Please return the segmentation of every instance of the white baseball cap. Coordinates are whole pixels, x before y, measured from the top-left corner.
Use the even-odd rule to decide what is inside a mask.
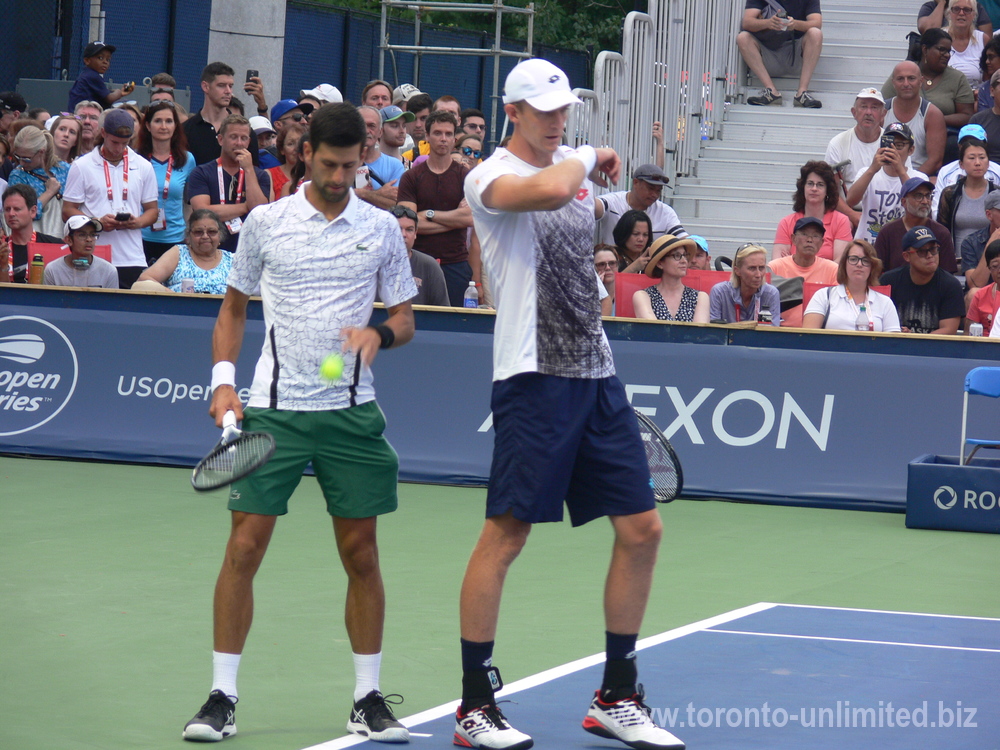
[[[265,117],[257,115],[249,118],[249,123],[256,136],[266,132],[274,133],[275,131],[269,120]]]
[[[863,89],[857,94],[856,99],[872,99],[876,100],[885,106],[885,101],[883,96],[879,90],[873,87],[868,87]]]
[[[101,221],[94,217],[90,217],[83,215],[73,215],[67,219],[64,225],[64,237],[69,236],[72,231],[78,230],[88,225],[92,225],[95,231],[99,233],[105,231]]]
[[[505,81],[503,103],[508,104],[524,101],[539,111],[550,112],[568,105],[583,103],[580,99],[572,94],[566,74],[556,66],[544,59],[536,58],[523,61],[514,68],[508,75]]]
[[[330,84],[322,83],[312,89],[299,91],[299,100],[307,96],[314,98],[324,103],[343,103],[343,97],[338,88]]]

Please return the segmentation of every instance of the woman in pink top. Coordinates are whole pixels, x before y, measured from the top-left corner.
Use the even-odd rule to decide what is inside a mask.
[[[837,262],[854,236],[849,219],[843,214],[837,211],[838,191],[831,166],[824,161],[809,161],[801,169],[794,196],[793,213],[783,218],[778,225],[771,258],[790,256],[794,253],[792,236],[796,222],[805,216],[817,217],[823,221],[825,232],[823,242],[818,257]]]

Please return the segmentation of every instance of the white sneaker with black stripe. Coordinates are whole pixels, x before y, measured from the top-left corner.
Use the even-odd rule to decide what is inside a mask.
[[[456,726],[452,744],[462,747],[471,748],[484,748],[488,750],[526,750],[534,745],[531,737],[513,728],[507,721],[498,707],[494,703],[471,710],[464,714],[459,710],[456,716]]]
[[[590,733],[606,738],[619,740],[635,750],[685,750],[685,743],[665,729],[656,725],[650,717],[650,710],[643,702],[644,694],[641,684],[637,693],[628,698],[610,703],[606,703],[601,700],[599,690],[595,695],[583,724],[583,728]]]

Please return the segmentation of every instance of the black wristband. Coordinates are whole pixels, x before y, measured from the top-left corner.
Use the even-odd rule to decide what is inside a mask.
[[[257,110],[258,114],[266,115],[268,111],[266,107],[262,108],[257,107]]]
[[[395,340],[395,334],[389,326],[383,324],[381,325],[373,326],[374,330],[378,333],[381,339],[380,349],[385,349],[390,348],[393,344]]]

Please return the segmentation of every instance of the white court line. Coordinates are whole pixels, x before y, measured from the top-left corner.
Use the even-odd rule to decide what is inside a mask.
[[[774,604],[773,606],[786,607],[846,611],[869,613],[889,614],[911,616],[955,619],[976,620],[994,622],[1000,622],[1000,618],[996,618],[926,613],[872,609],[839,607],[815,605],[789,604]]]
[[[711,629],[704,632],[711,633],[733,634],[777,638],[811,640],[867,644],[948,650],[993,653],[1000,653],[1000,649],[995,649],[951,646],[930,644],[897,642],[873,640],[829,637],[787,634],[717,629]]]
[[[770,603],[758,603],[639,640],[637,644],[637,651],[657,645],[753,614],[770,609],[777,605]],[[602,652],[542,672],[513,682],[497,693],[498,699],[548,682],[592,666],[602,664],[606,655]],[[457,698],[446,703],[399,720],[408,728],[454,714],[461,699]],[[357,745],[368,739],[353,735],[339,738],[306,748],[303,750],[339,750]]]

